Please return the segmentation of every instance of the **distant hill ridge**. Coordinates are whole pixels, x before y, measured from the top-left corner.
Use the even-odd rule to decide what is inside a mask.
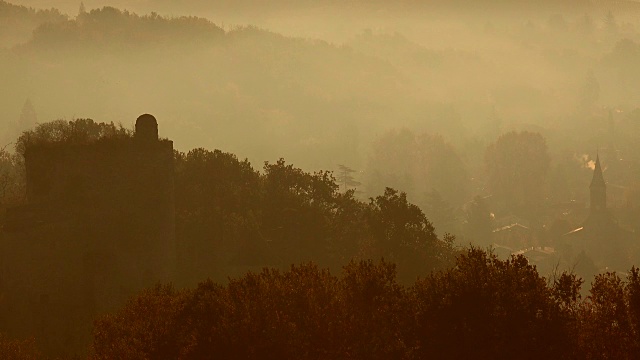
[[[87,9],[111,6],[116,8],[132,10],[139,13],[162,12],[169,12],[180,15],[195,11],[210,11],[255,12],[291,10],[320,9],[330,7],[365,8],[385,9],[460,6],[466,7],[461,9],[481,7],[488,5],[506,7],[518,7],[522,6],[538,8],[565,8],[579,10],[591,8],[595,10],[601,8],[640,9],[640,2],[635,0],[491,0],[401,0],[392,2],[380,0],[356,0],[347,2],[339,0],[300,0],[296,1],[284,0],[263,1],[249,0],[187,0],[183,1],[169,0],[127,1],[113,0],[97,4],[93,1],[87,0],[85,4]],[[44,9],[51,8],[52,1],[31,1],[28,6],[20,5],[20,0],[15,0],[10,3],[3,0],[0,3],[0,9],[5,4],[31,11],[48,11],[46,10],[35,10],[34,8]],[[54,11],[75,15],[79,5],[79,1],[56,1]]]

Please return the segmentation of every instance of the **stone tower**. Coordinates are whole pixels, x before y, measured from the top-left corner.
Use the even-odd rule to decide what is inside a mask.
[[[137,118],[135,129],[135,137],[137,141],[141,141],[154,142],[158,141],[158,125],[155,117],[149,114],[143,114]]]
[[[8,210],[3,228],[0,255],[0,293],[5,294],[0,311],[0,326],[5,325],[4,331],[19,337],[36,336],[42,348],[50,355],[67,355],[84,348],[88,342],[93,319],[96,315],[122,306],[128,297],[156,283],[172,281],[175,270],[174,171],[172,141],[158,139],[158,126],[154,116],[146,114],[137,118],[135,136],[102,139],[89,143],[53,143],[31,146],[25,152],[25,161],[28,204]]]

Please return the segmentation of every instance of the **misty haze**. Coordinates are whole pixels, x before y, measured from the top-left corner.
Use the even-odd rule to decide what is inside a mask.
[[[0,0],[0,359],[640,359],[640,109],[640,2],[630,0],[401,0],[397,1],[275,0],[86,0]]]

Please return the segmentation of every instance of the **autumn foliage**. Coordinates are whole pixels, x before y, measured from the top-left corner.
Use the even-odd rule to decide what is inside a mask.
[[[40,359],[41,355],[37,348],[34,338],[26,339],[26,340],[10,338],[4,334],[0,332],[0,357],[4,360],[33,360]]]
[[[522,256],[502,261],[482,250],[471,249],[457,258],[456,266],[419,280],[409,287],[397,283],[395,265],[383,260],[350,262],[338,277],[312,264],[293,266],[287,271],[268,269],[231,280],[225,286],[205,280],[194,289],[177,290],[167,285],[159,285],[130,300],[125,308],[96,320],[92,359],[200,359],[204,358],[245,359],[532,359],[544,358],[565,359],[631,359],[638,353],[640,321],[640,283],[637,269],[633,269],[626,281],[614,274],[603,274],[595,280],[590,296],[583,301],[579,294],[581,280],[570,274],[563,274],[548,282]]]

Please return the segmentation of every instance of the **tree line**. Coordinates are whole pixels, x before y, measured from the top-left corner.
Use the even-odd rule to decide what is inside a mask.
[[[266,268],[259,272],[251,272],[222,284],[207,280],[190,289],[178,290],[172,286],[159,284],[130,299],[119,311],[99,317],[95,322],[89,359],[194,359],[217,358],[272,359],[538,359],[635,359],[640,351],[640,277],[638,268],[633,268],[625,278],[613,273],[597,275],[585,300],[579,295],[583,280],[565,272],[550,279],[543,278],[521,255],[504,261],[481,249],[471,248],[458,256],[454,267],[429,274],[409,285],[398,282],[396,265],[384,260],[376,262],[370,260],[352,261],[337,275],[312,263],[293,265],[287,270]],[[12,359],[36,359],[39,355],[32,341],[18,341],[0,337],[0,349]]]
[[[407,286],[398,282],[396,266],[388,261],[351,261],[337,276],[313,264],[296,265],[285,271],[268,268],[233,279],[223,285],[206,280],[193,289],[177,290],[168,285],[159,285],[132,299],[118,312],[101,317],[95,323],[91,359],[164,359],[238,358],[253,359],[539,359],[634,359],[640,351],[640,278],[638,268],[633,268],[625,279],[611,272],[597,276],[586,299],[580,299],[582,280],[569,273],[558,274],[553,279],[544,279],[521,255],[504,261],[481,249],[471,248],[458,256],[454,267],[431,273]]]
[[[274,163],[265,163],[262,172],[253,169],[247,160],[240,161],[233,154],[202,149],[196,149],[185,153],[176,152],[176,221],[179,264],[183,264],[181,276],[187,282],[216,274],[228,274],[247,267],[280,266],[312,260],[323,265],[338,268],[353,258],[373,258],[384,256],[399,264],[401,276],[409,280],[420,274],[449,266],[454,251],[453,238],[446,236],[438,238],[432,225],[418,207],[407,200],[406,194],[390,188],[367,202],[355,198],[353,189],[341,193],[333,173],[327,172],[306,173],[281,159]]]
[[[240,274],[248,269],[266,266],[280,266],[309,261],[337,270],[352,258],[375,258],[383,256],[398,264],[402,278],[411,281],[418,275],[450,266],[455,250],[452,237],[448,235],[438,237],[433,226],[419,207],[407,200],[407,194],[388,187],[381,194],[364,201],[356,198],[354,189],[341,192],[332,171],[309,173],[280,159],[274,163],[266,162],[260,172],[247,160],[239,160],[234,154],[197,148],[187,152],[174,151],[175,212],[178,267],[177,282],[182,285],[192,285],[204,278],[211,277],[220,280],[231,274]],[[24,202],[24,162],[21,157],[29,147],[59,144],[73,145],[130,139],[133,135],[131,131],[111,123],[99,123],[89,119],[77,119],[70,121],[62,120],[41,124],[23,133],[15,143],[16,155],[3,150],[0,172],[2,188],[12,191],[1,193],[0,204],[6,207]]]
[[[597,276],[591,287],[590,295],[582,301],[580,291],[583,281],[573,274],[558,274],[550,279],[544,278],[522,256],[504,260],[477,248],[457,249],[451,236],[438,237],[433,226],[419,207],[408,201],[406,194],[390,188],[365,202],[354,197],[354,189],[342,192],[331,172],[308,173],[280,159],[258,171],[248,161],[218,150],[199,149],[174,153],[178,272],[175,285],[159,285],[132,298],[121,310],[96,320],[91,355],[94,359],[121,358],[289,358],[416,359],[429,358],[631,358],[640,351],[640,277],[635,267],[624,278],[611,272]],[[132,132],[110,123],[97,123],[87,118],[43,124],[25,133],[15,142],[19,155],[31,146],[63,143],[78,144],[131,138]],[[33,341],[17,341],[0,337],[2,350],[20,360],[36,354]],[[10,183],[21,183],[21,163],[6,155]],[[369,259],[386,259],[376,263]]]

